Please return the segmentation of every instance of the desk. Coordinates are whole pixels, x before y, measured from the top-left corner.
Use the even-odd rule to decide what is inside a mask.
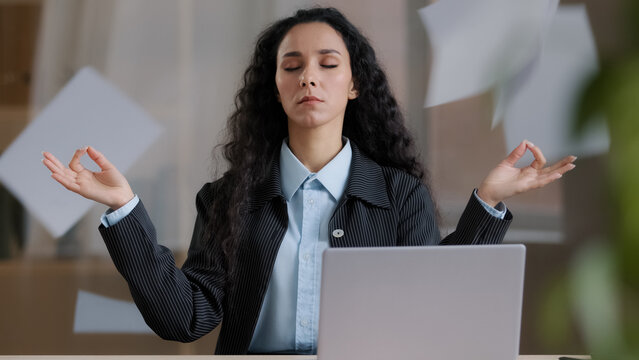
[[[151,355],[147,356],[141,355],[99,355],[94,356],[90,355],[64,356],[33,356],[29,355],[17,356],[0,356],[0,360],[61,360],[65,359],[76,360],[203,360],[207,359],[214,360],[317,360],[317,357],[312,355],[291,355],[269,356],[253,355],[255,356],[224,356],[202,355],[183,356],[179,355]],[[558,360],[559,357],[564,355],[520,355],[517,360]],[[572,358],[588,360],[590,356],[583,356],[566,355]]]

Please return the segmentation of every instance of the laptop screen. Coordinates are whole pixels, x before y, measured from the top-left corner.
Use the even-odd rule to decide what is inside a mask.
[[[406,247],[327,249],[323,259],[318,346],[318,358],[322,360],[343,359],[417,359],[462,360],[476,359],[513,360],[518,356],[525,259],[525,247],[521,245],[483,245],[471,246]]]

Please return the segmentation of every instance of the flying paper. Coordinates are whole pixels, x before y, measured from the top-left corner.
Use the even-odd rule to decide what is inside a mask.
[[[425,103],[425,107],[435,106],[476,95],[508,81],[533,65],[539,55],[546,28],[557,7],[558,0],[531,0],[523,1],[501,0],[442,0],[418,10],[428,34],[432,48],[432,69]],[[505,93],[498,104],[496,113],[501,113],[507,98]]]
[[[599,154],[607,151],[609,147],[609,135],[604,125],[598,125],[589,129],[583,138],[573,138],[573,122],[579,94],[585,80],[594,75],[598,70],[597,54],[594,40],[589,24],[585,6],[581,4],[560,6],[552,24],[538,65],[526,82],[513,97],[505,113],[504,130],[507,148],[512,149],[523,139],[528,139],[542,148],[546,157],[549,162],[555,161],[569,154],[584,156]],[[527,162],[533,159],[530,157],[521,161]]]
[[[105,154],[114,165],[122,172],[126,172],[141,155],[161,134],[162,128],[141,108],[91,68],[82,68],[5,151],[0,158],[0,180],[45,227],[55,237],[61,236],[73,226],[94,203],[65,189],[50,177],[50,172],[41,162],[41,152],[45,150],[55,154],[63,163],[69,161],[75,150],[90,144]],[[83,159],[83,165],[92,170],[99,170],[90,160]]]
[[[77,297],[73,329],[74,333],[154,333],[146,324],[141,314],[134,303],[122,300],[118,300],[84,291],[80,290]]]
[[[501,122],[510,103],[515,96],[528,81],[537,67],[543,53],[544,45],[551,24],[558,7],[559,0],[550,0],[548,4],[539,35],[538,51],[520,71],[497,85],[495,89],[494,104],[494,109],[492,123],[492,129]]]

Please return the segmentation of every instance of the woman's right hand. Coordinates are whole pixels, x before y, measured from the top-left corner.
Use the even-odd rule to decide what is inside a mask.
[[[84,197],[106,205],[115,210],[121,207],[131,200],[134,196],[133,192],[126,179],[102,154],[92,147],[89,146],[84,148],[76,150],[67,168],[52,154],[48,152],[43,152],[43,164],[52,172],[51,177],[57,181],[66,188]],[[86,153],[100,168],[101,172],[93,172],[87,169],[81,164],[80,159]]]

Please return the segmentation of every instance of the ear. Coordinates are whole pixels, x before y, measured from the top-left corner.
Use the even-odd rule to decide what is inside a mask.
[[[351,83],[351,86],[348,92],[348,99],[351,100],[356,99],[359,95],[359,93],[356,88],[355,90],[354,84]]]

